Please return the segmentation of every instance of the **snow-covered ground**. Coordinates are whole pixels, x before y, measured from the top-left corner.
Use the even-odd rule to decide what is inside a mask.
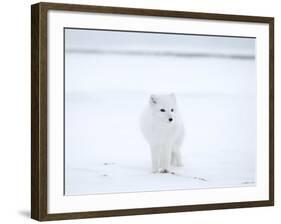
[[[120,55],[66,52],[65,82],[65,195],[72,195],[149,191],[247,186],[255,185],[256,176],[256,93],[255,60],[251,59],[204,57],[163,57],[139,55],[132,56]],[[175,92],[186,130],[185,140],[182,148],[184,167],[175,169],[170,174],[151,174],[150,151],[139,129],[139,117],[148,100],[149,94],[159,92]],[[217,51],[224,52],[225,46]],[[240,50],[245,53],[245,46]],[[235,54],[240,52],[236,47]]]

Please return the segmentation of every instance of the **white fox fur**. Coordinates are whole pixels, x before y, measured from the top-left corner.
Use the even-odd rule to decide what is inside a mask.
[[[182,144],[184,137],[184,128],[182,120],[177,106],[175,94],[168,94],[166,95],[151,95],[147,106],[143,112],[141,116],[141,130],[144,136],[150,147],[151,152],[152,166],[152,172],[154,173],[158,172],[165,173],[169,172],[170,165],[179,167],[183,165],[182,161],[180,148]]]

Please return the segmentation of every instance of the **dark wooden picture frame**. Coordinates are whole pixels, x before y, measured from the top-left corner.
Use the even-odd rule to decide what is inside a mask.
[[[164,213],[208,210],[249,207],[270,206],[274,206],[274,18],[270,17],[263,17],[201,13],[177,11],[170,11],[130,8],[107,7],[99,6],[47,3],[39,3],[31,6],[31,57],[32,61],[31,66],[31,134],[32,138],[31,143],[31,208],[31,217],[40,221],[100,217]],[[47,156],[48,152],[47,137],[48,139],[47,130],[48,123],[47,114],[48,109],[47,90],[48,92],[47,83],[47,14],[49,10],[60,10],[78,12],[92,12],[116,14],[166,17],[169,18],[189,18],[211,20],[217,20],[241,22],[263,23],[269,25],[269,200],[259,201],[250,201],[227,203],[162,207],[143,208],[120,210],[95,211],[53,214],[48,214],[47,175]]]

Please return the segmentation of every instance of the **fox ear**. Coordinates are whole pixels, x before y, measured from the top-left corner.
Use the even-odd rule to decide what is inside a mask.
[[[150,97],[150,102],[153,106],[153,104],[157,104],[157,100],[155,95],[153,93]]]
[[[174,93],[170,93],[170,95],[175,101],[176,99],[176,97]]]

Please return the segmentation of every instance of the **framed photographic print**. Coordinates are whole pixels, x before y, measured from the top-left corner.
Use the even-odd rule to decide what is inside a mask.
[[[32,194],[31,217],[39,221],[50,220],[130,215],[265,206],[272,206],[274,202],[274,18],[264,17],[126,8],[48,3],[32,4],[32,50],[31,82],[32,112]]]

